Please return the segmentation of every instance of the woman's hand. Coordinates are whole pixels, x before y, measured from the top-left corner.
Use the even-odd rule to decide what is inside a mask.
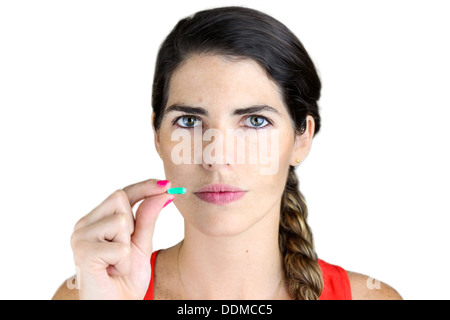
[[[71,238],[71,244],[77,269],[77,284],[80,299],[143,299],[147,291],[151,276],[151,269],[150,260],[153,248],[152,241],[156,220],[161,209],[175,197],[166,193],[170,186],[170,182],[163,186],[158,185],[156,180],[152,179],[128,186],[113,193],[89,213],[78,221]],[[133,206],[143,199],[136,212],[136,218],[134,218],[132,210]]]

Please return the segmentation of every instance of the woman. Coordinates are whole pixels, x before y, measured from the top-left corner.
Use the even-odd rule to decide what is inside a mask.
[[[306,299],[402,299],[392,287],[363,275],[348,271],[319,259],[314,250],[312,233],[307,223],[307,208],[305,200],[299,189],[295,169],[307,156],[314,136],[320,130],[320,119],[317,102],[320,96],[321,84],[313,63],[299,40],[280,22],[261,12],[241,7],[227,7],[203,11],[180,21],[164,41],[158,55],[153,86],[153,125],[156,148],[163,161],[167,180],[147,180],[116,191],[76,224],[71,240],[78,275],[64,283],[55,294],[54,299]],[[185,219],[185,239],[171,248],[153,252],[152,239],[156,219],[160,211],[172,200]],[[186,194],[173,195],[166,193],[170,187],[185,187]],[[257,149],[259,156],[270,154],[270,161],[250,161]],[[223,138],[231,132],[233,140],[224,147]],[[133,205],[142,200],[134,217],[132,211]]]

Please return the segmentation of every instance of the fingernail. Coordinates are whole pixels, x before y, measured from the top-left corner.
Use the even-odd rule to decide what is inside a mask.
[[[169,204],[175,199],[173,198],[169,200],[168,200],[163,207],[163,208],[167,206]]]
[[[157,180],[157,185],[161,187],[164,187],[171,181],[167,180],[159,180],[158,182]]]

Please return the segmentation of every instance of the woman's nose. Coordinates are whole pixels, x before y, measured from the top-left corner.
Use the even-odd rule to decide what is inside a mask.
[[[221,170],[223,168],[229,168],[230,166],[230,164],[228,163],[224,165],[225,164],[209,163],[203,162],[203,167],[207,170],[214,171]]]
[[[222,130],[216,129],[210,129],[206,131],[203,137],[203,144],[204,146],[202,156],[202,163],[203,167],[207,170],[218,170],[227,169],[231,168],[234,162],[234,156],[235,152],[234,148],[234,144],[227,143],[226,134],[226,129],[223,128]]]

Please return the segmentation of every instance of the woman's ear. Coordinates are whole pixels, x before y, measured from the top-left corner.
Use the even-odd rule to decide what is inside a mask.
[[[306,131],[302,134],[297,134],[295,137],[295,141],[293,153],[293,156],[291,160],[291,165],[296,166],[304,160],[307,156],[311,148],[312,140],[315,130],[315,122],[312,116],[308,115],[306,118]]]
[[[153,111],[152,116],[152,127],[154,135],[154,138],[155,148],[157,152],[160,156],[161,158],[161,150],[160,145],[159,136],[155,129],[154,124],[155,117],[155,113]]]

